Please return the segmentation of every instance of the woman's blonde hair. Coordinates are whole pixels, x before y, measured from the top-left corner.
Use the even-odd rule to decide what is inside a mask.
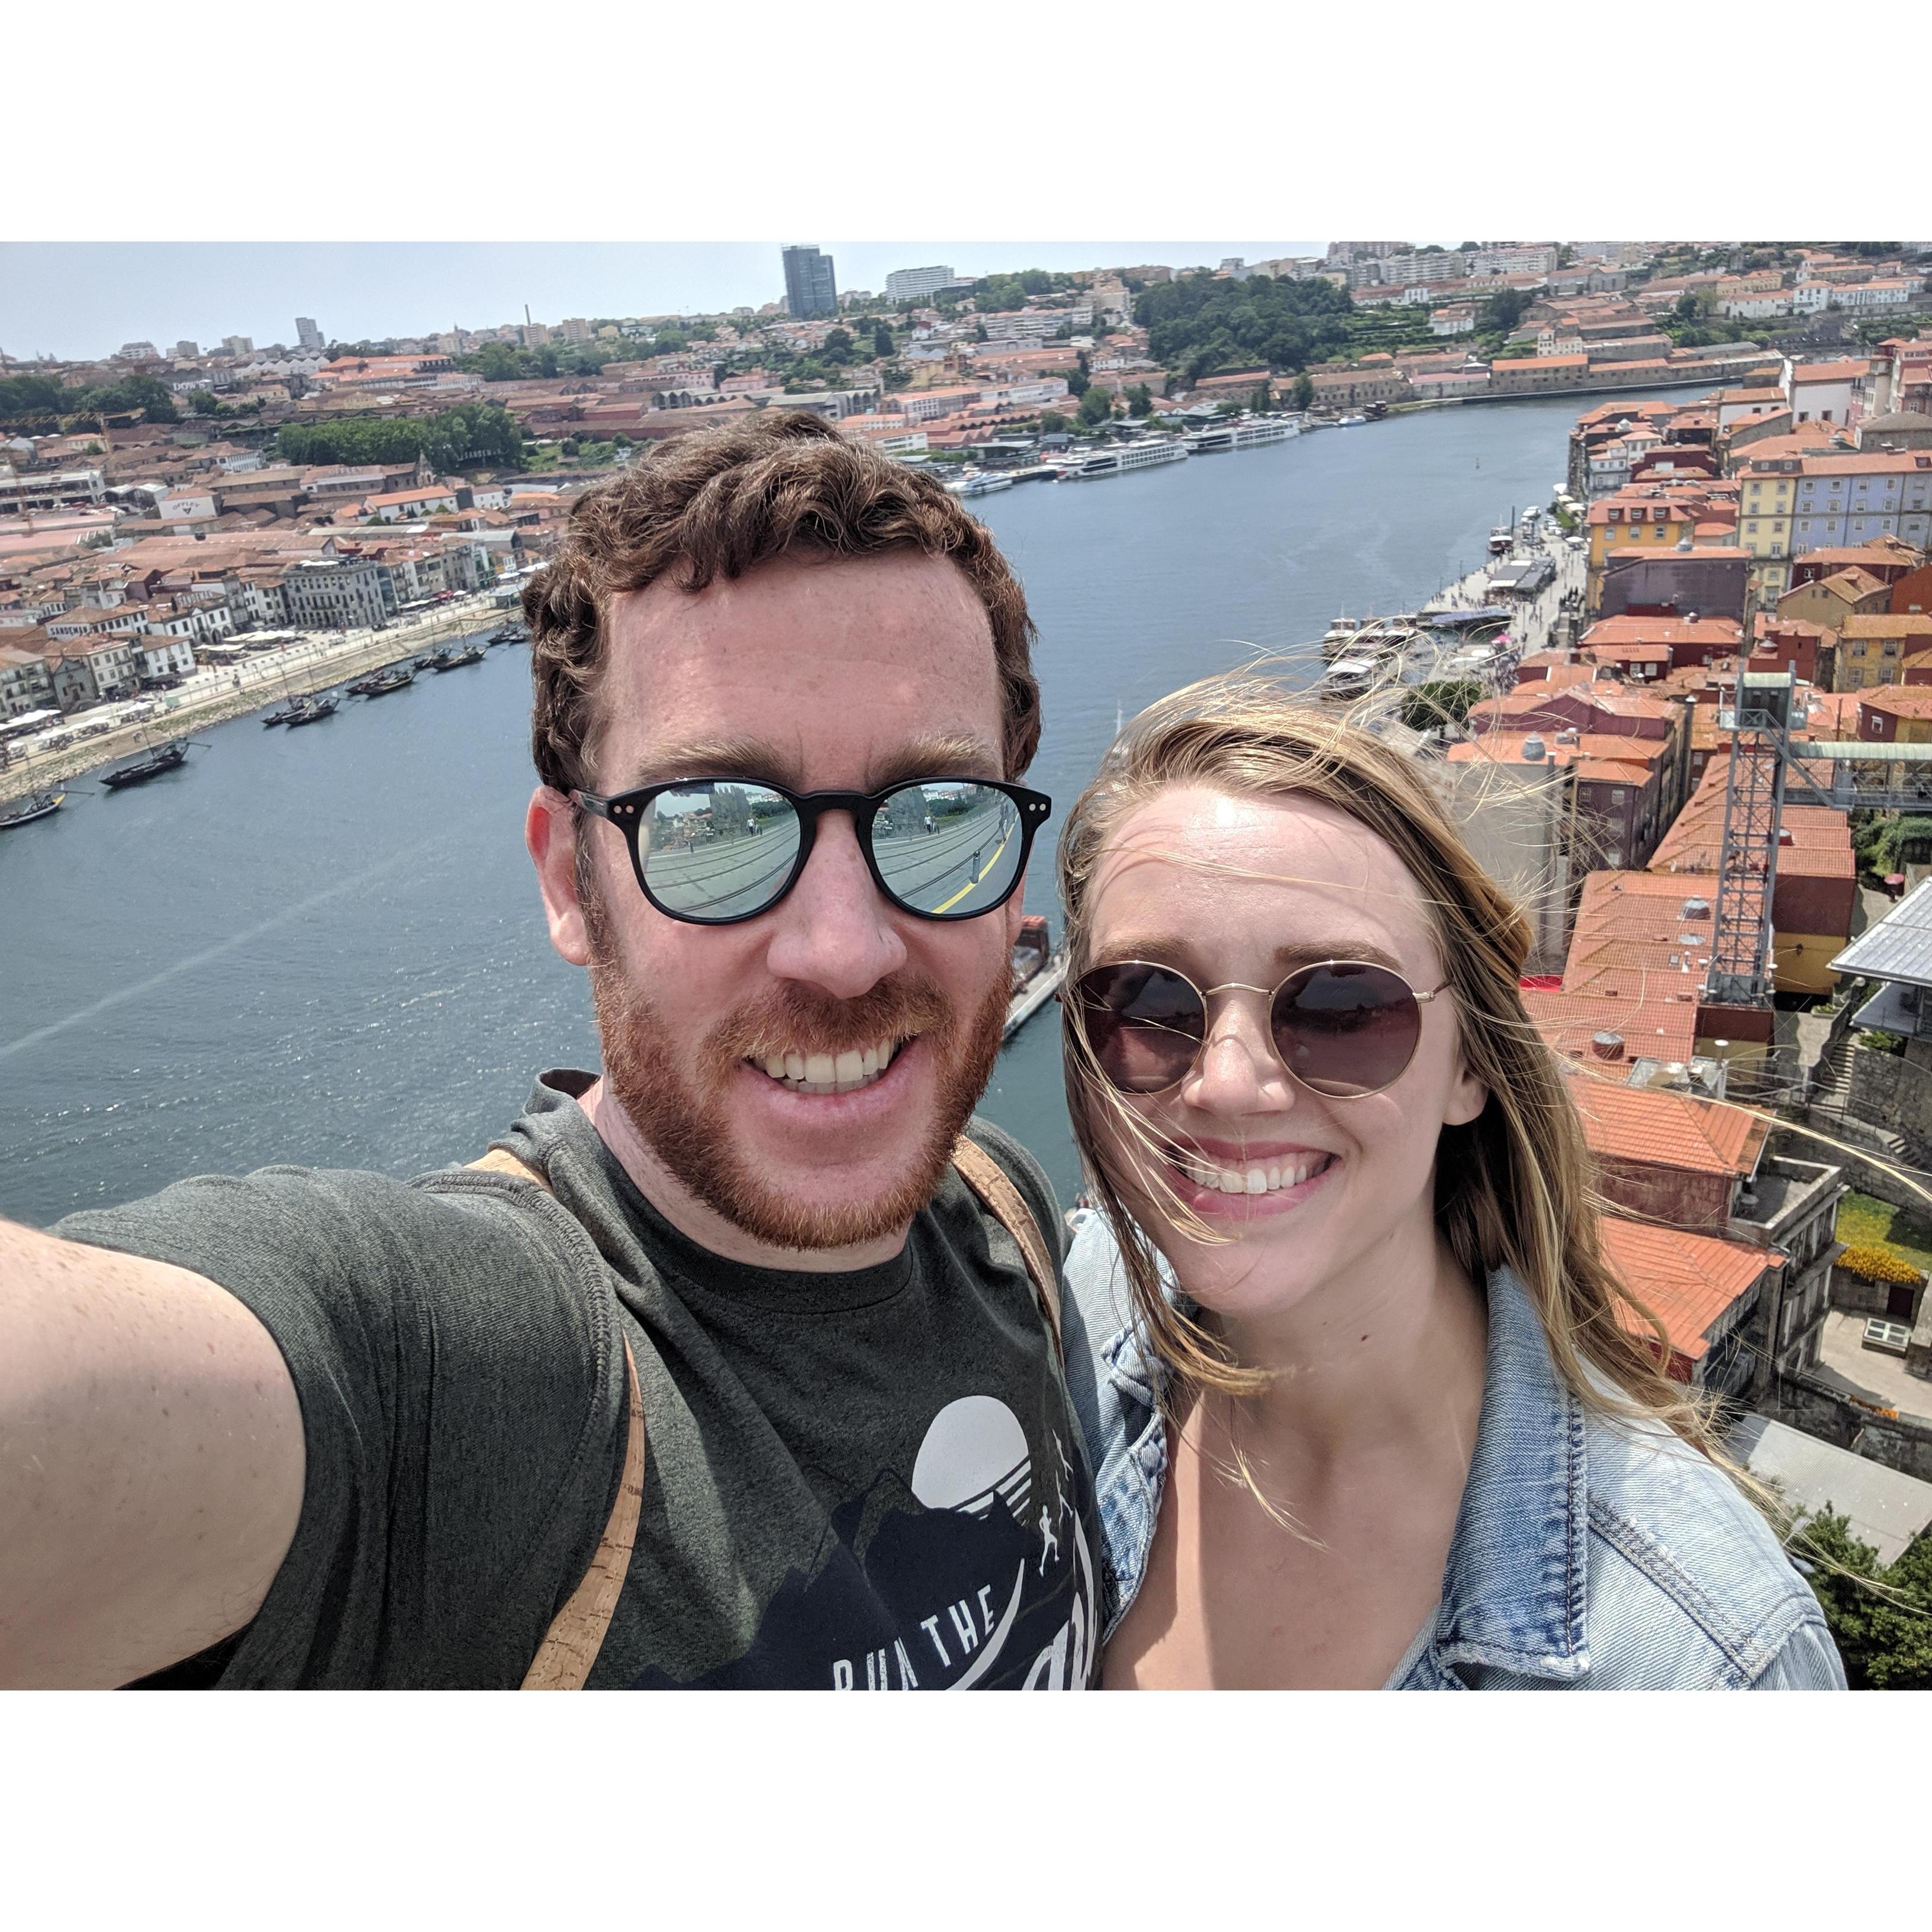
[[[1422,770],[1401,752],[1250,670],[1210,678],[1160,700],[1124,730],[1064,823],[1058,859],[1072,985],[1092,963],[1093,890],[1098,865],[1126,816],[1164,788],[1192,784],[1241,796],[1312,797],[1343,812],[1391,847],[1420,889],[1437,942],[1466,1065],[1490,1096],[1474,1121],[1443,1129],[1437,1154],[1434,1210],[1439,1232],[1460,1264],[1478,1283],[1501,1265],[1513,1268],[1538,1310],[1556,1371],[1582,1402],[1599,1411],[1652,1416],[1728,1466],[1718,1448],[1708,1403],[1665,1372],[1670,1343],[1661,1324],[1618,1282],[1602,1251],[1592,1160],[1559,1062],[1529,1022],[1519,987],[1532,937],[1523,914],[1472,856]],[[1157,1258],[1100,1155],[1104,1107],[1144,1190],[1197,1238],[1214,1239],[1162,1179],[1160,1139],[1100,1072],[1070,1000],[1064,1046],[1069,1106],[1088,1177],[1118,1235],[1136,1312],[1160,1356],[1179,1379],[1170,1406],[1204,1388],[1245,1396],[1265,1384],[1266,1373],[1235,1362],[1219,1337],[1172,1304],[1161,1289]]]

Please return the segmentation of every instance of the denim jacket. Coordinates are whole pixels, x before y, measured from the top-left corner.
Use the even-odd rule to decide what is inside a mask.
[[[1660,1424],[1615,1421],[1587,1410],[1554,1372],[1539,1316],[1520,1279],[1504,1268],[1489,1276],[1486,1371],[1476,1442],[1444,1573],[1441,1601],[1387,1688],[1845,1688],[1845,1674],[1816,1598],[1762,1516],[1724,1472]],[[1114,1238],[1101,1214],[1082,1212],[1066,1266],[1067,1376],[1095,1470],[1105,1545],[1103,1636],[1111,1638],[1143,1580],[1167,1471],[1168,1446],[1154,1394],[1158,1360],[1126,1314],[1130,1299]]]

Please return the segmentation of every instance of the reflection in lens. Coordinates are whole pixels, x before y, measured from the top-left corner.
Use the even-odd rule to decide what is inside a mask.
[[[1018,807],[1007,795],[991,787],[966,781],[929,780],[898,788],[884,800],[874,822],[873,848],[879,874],[892,896],[910,910],[931,916],[964,917],[992,909],[1009,897],[1018,877],[1024,843]]]
[[[1414,1053],[1420,1030],[1420,1010],[1408,987],[1399,976],[1373,965],[1343,964],[1312,968],[1286,984],[1276,996],[1272,1018],[1276,1047],[1292,1074],[1317,1091],[1334,1097],[1357,1097],[1380,1091],[1399,1078]]]
[[[754,914],[773,902],[792,874],[800,844],[799,819],[784,796],[766,787],[745,782],[701,780],[659,792],[639,824],[637,847],[650,892],[662,905],[674,913],[698,920],[726,920]]]
[[[1198,994],[1185,979],[1166,970],[1142,963],[1131,962],[1096,968],[1083,976],[1077,989],[1083,1028],[1096,1059],[1108,1079],[1125,1092],[1147,1093],[1163,1090],[1185,1076],[1204,1034],[1204,1012]]]

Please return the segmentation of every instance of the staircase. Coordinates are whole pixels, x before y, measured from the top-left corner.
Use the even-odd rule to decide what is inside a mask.
[[[1882,1152],[1886,1160],[1903,1167],[1910,1167],[1904,1138],[1894,1131],[1855,1117],[1850,1112],[1853,1075],[1854,1036],[1848,1031],[1838,1037],[1818,1064],[1806,1104],[1814,1123],[1826,1131],[1836,1131],[1845,1141]]]

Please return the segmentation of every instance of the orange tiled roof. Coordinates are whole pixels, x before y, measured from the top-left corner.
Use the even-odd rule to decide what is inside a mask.
[[[1917,719],[1932,717],[1932,685],[1910,686],[1882,686],[1864,690],[1856,694],[1862,707],[1898,718]]]
[[[1604,1158],[1742,1178],[1754,1172],[1769,1131],[1769,1122],[1743,1108],[1664,1090],[1631,1087],[1609,1080],[1577,1077],[1570,1084],[1592,1150]]]
[[[1680,1063],[1689,1060],[1694,1051],[1696,1012],[1694,1003],[1528,988],[1522,995],[1526,1011],[1541,1037],[1559,1057],[1610,1066],[1624,1066],[1638,1056]],[[1624,1042],[1621,1050],[1610,1057],[1600,1054],[1592,1043],[1599,1034],[1615,1034]]]
[[[1727,1310],[1779,1258],[1772,1251],[1720,1238],[1651,1226],[1606,1214],[1600,1222],[1606,1257],[1624,1287],[1661,1321],[1675,1353],[1694,1364],[1707,1353],[1708,1332]],[[1632,1311],[1619,1309],[1620,1318],[1628,1331],[1646,1337],[1654,1332]]]

